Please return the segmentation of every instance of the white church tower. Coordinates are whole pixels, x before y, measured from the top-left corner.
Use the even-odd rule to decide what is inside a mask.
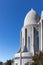
[[[42,27],[43,23],[43,11],[40,18],[40,16],[38,16],[38,15],[32,8],[27,14],[24,20],[24,24],[21,30],[20,35],[20,48],[18,52],[14,55],[14,65],[26,65],[27,62],[29,62],[29,65],[33,62],[32,57],[33,56],[40,51],[42,51],[43,49],[43,25]]]

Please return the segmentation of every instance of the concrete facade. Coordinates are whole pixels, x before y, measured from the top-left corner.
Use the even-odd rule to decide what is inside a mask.
[[[29,63],[29,65],[33,62],[32,57],[33,56],[40,51],[42,51],[43,49],[43,10],[40,17],[32,8],[27,14],[24,20],[24,24],[22,28],[20,34],[21,32],[20,37],[20,48],[18,52],[14,55],[14,65],[25,65],[28,61]]]

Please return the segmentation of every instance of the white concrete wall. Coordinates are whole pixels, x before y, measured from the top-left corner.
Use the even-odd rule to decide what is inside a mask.
[[[16,65],[17,62],[17,65],[20,65],[20,59],[15,59],[14,61],[14,65]]]
[[[32,59],[27,57],[31,57],[31,54],[27,52],[28,53],[24,52],[26,53],[22,53],[22,60],[21,61],[22,65],[24,65],[28,62],[32,62]],[[16,65],[17,62],[17,65],[20,65],[20,57],[17,59],[14,59],[14,65]],[[15,56],[15,58],[17,58],[17,55],[20,55],[20,53],[17,53]],[[26,57],[28,58],[25,58]]]
[[[27,62],[32,63],[33,62],[31,58],[26,58],[28,59],[24,58],[22,59],[21,60],[21,65],[25,65]],[[16,65],[17,62],[17,65],[20,65],[20,58],[18,59],[14,59],[14,65]],[[21,56],[24,57],[28,57],[26,56],[30,57],[28,55],[24,56],[26,54],[24,53],[25,54]]]
[[[33,29],[35,25],[34,24],[32,25],[28,25],[22,28],[22,40],[24,37],[24,44],[21,46],[23,46],[22,49],[22,51],[25,45],[25,29],[27,29],[27,50],[28,48],[28,37],[30,37],[30,53],[33,53],[34,55],[34,30]]]
[[[22,59],[22,63],[21,61],[22,65],[24,65],[28,62],[31,62],[32,64],[32,60],[30,59]],[[20,65],[20,59],[17,59],[13,61],[15,62],[14,65],[16,65],[17,62],[17,65]]]
[[[22,65],[25,65],[27,62],[31,62],[32,64],[32,60],[30,59],[22,59]]]
[[[22,44],[23,47],[22,47],[22,52],[25,44],[25,30],[27,28],[27,49],[28,49],[28,36],[30,37],[30,52],[24,52],[22,53],[22,57],[30,57],[34,55],[34,27],[35,27],[35,25],[29,25],[22,28],[22,40],[24,38],[24,44]],[[16,65],[17,62],[17,65],[20,65],[20,53],[15,54],[14,58],[16,58],[19,57],[18,59],[14,59],[14,65]],[[22,65],[25,65],[27,62],[32,62],[32,59],[28,58],[26,59],[26,58],[24,58],[22,59]],[[41,36],[40,34],[41,34],[41,32],[39,33],[39,37]],[[39,30],[40,30],[40,27]],[[39,38],[40,39],[40,38]],[[40,44],[41,45],[41,44]],[[41,48],[40,48],[41,49]]]
[[[23,54],[22,52],[22,57],[29,57],[33,56],[33,54],[29,52],[24,52]],[[16,59],[16,57],[20,57],[20,53],[16,53],[14,56]]]

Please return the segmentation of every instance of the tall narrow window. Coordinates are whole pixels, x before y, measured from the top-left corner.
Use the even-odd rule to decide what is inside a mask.
[[[24,46],[24,37],[22,40],[22,49]]]
[[[28,52],[30,52],[30,37],[28,37]]]
[[[36,54],[39,50],[39,33],[36,29],[35,27],[34,30],[34,53]]]
[[[27,29],[25,29],[25,45],[27,49]]]

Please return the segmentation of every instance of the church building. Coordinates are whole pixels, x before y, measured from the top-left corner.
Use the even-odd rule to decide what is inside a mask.
[[[35,10],[31,9],[27,14],[25,17],[23,27],[21,28],[20,35],[20,48],[18,52],[14,55],[14,65],[26,65],[27,62],[29,62],[29,65],[33,62],[32,57],[33,56],[40,51],[43,51],[43,11],[41,12],[41,16],[38,15]]]

